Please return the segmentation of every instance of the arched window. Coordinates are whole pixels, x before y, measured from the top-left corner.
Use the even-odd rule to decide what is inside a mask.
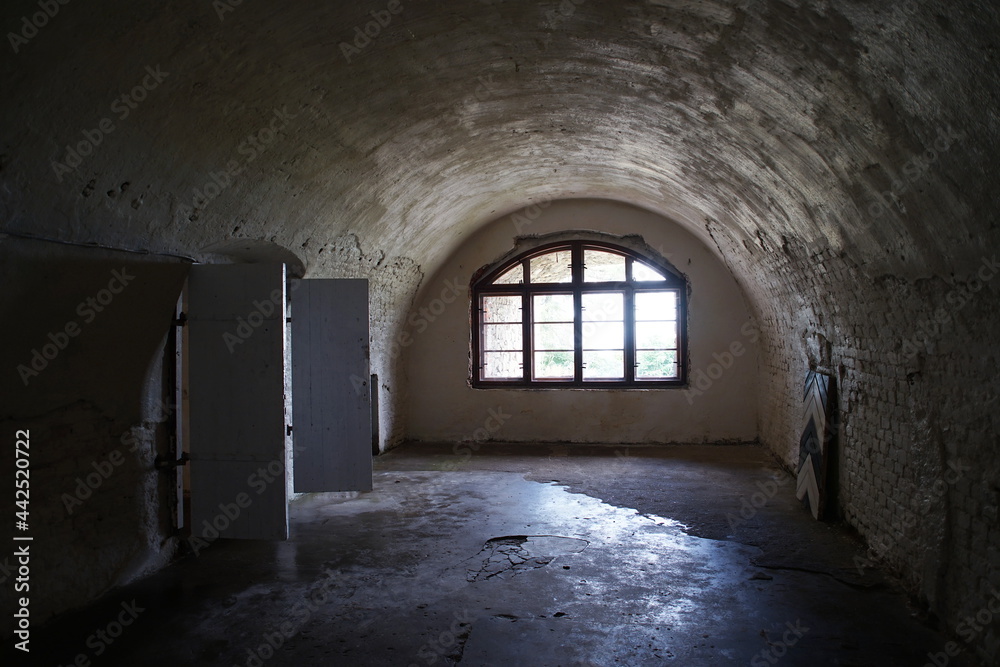
[[[569,241],[538,247],[488,271],[474,283],[472,309],[473,385],[479,387],[639,387],[682,385],[685,379],[686,281],[669,266],[619,246],[589,241]]]

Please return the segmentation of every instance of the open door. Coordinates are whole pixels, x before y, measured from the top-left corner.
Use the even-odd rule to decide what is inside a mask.
[[[364,279],[309,279],[292,282],[292,392],[294,455],[294,492],[368,491],[372,489],[372,424],[369,382],[369,330],[368,281]]]
[[[286,471],[288,462],[287,389],[285,266],[280,264],[251,264],[243,265],[196,265],[191,268],[188,285],[190,462],[192,534],[201,537],[213,536],[212,529],[225,538],[260,539],[288,539],[288,524]]]

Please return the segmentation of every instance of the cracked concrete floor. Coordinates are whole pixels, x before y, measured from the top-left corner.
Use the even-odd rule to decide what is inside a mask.
[[[66,614],[36,632],[37,664],[69,665],[81,653],[96,665],[546,665],[550,666],[633,665],[924,665],[929,651],[941,651],[946,639],[924,625],[899,590],[876,570],[857,568],[858,544],[840,527],[814,522],[794,499],[793,484],[761,448],[744,446],[605,447],[489,445],[466,461],[443,445],[408,445],[376,459],[375,491],[362,494],[312,494],[292,503],[292,539],[283,543],[222,541],[77,613]],[[144,611],[111,645],[87,639],[132,600]],[[961,656],[950,665],[975,664]]]

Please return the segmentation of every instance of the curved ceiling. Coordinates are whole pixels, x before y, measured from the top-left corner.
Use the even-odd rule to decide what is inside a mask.
[[[294,3],[110,2],[97,11],[71,3],[4,57],[3,223],[8,232],[202,256],[215,247],[247,240],[274,243],[296,252],[313,274],[334,274],[365,256],[370,268],[394,262],[407,275],[432,272],[464,237],[488,220],[542,198],[605,197],[637,204],[677,220],[720,248],[745,284],[759,283],[754,256],[783,248],[790,258],[828,247],[877,272],[916,275],[940,272],[996,232],[977,211],[988,209],[991,191],[981,175],[992,168],[997,140],[996,10],[990,3],[740,2],[676,0],[523,2],[497,0],[344,4],[315,1]],[[100,143],[71,170],[53,164],[67,161],[67,147],[96,138]],[[20,14],[36,6],[6,7],[4,26],[23,26]],[[118,97],[145,84],[128,107]],[[885,190],[899,197],[879,205]]]

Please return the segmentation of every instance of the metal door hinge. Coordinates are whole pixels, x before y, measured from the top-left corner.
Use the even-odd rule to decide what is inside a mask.
[[[155,460],[154,465],[157,470],[171,470],[179,466],[185,466],[190,459],[187,452],[183,452],[179,458],[171,458],[166,455],[158,455]]]

